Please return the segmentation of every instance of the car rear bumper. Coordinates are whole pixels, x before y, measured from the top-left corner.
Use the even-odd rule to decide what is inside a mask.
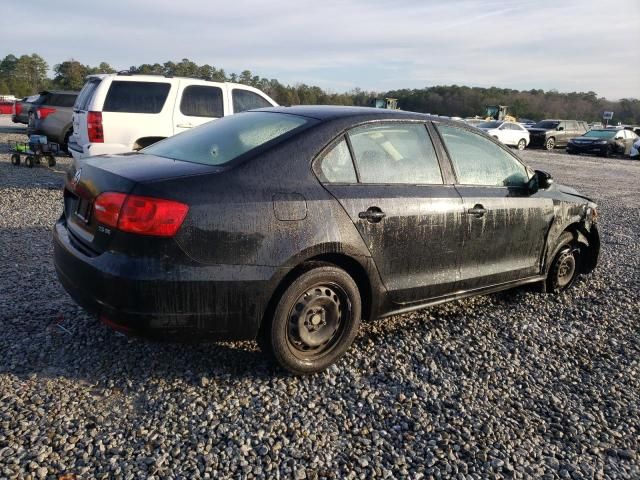
[[[276,267],[232,265],[205,265],[186,260],[182,263],[155,258],[135,258],[108,251],[96,256],[88,256],[76,247],[77,242],[66,228],[65,219],[59,219],[53,230],[55,268],[60,282],[73,299],[87,311],[98,316],[103,322],[114,328],[128,333],[148,336],[188,340],[198,339],[221,340],[249,340],[255,338],[264,312],[277,283],[284,275],[285,271]]]
[[[92,156],[107,154],[114,154],[130,152],[132,149],[123,144],[103,143],[90,143],[85,145],[81,145],[71,139],[70,140],[68,146],[69,151],[74,159],[80,159]]]
[[[543,136],[537,135],[531,135],[530,137],[529,146],[532,147],[544,147],[546,143],[546,136],[542,135]]]

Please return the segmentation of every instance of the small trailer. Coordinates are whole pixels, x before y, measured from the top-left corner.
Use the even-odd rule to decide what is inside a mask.
[[[46,136],[32,135],[27,142],[17,141],[8,141],[11,154],[11,163],[15,166],[19,166],[24,155],[24,164],[31,169],[35,164],[40,164],[43,158],[46,158],[48,166],[52,167],[56,165],[56,161],[55,156],[60,154],[60,145],[54,142],[48,142]]]

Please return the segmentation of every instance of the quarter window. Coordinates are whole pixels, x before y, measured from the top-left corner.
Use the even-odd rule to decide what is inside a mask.
[[[523,186],[528,180],[527,172],[524,166],[514,158],[511,154],[489,140],[479,135],[459,128],[443,125],[436,126],[442,137],[456,172],[459,184],[468,185],[499,186]]]
[[[370,124],[355,128],[349,134],[361,183],[399,184],[443,184],[442,176],[434,149],[424,124],[411,124],[396,123],[392,124]]]
[[[356,183],[357,179],[351,156],[346,140],[342,139],[326,154],[322,160],[320,169],[322,175],[327,182],[338,183]]]
[[[180,109],[181,113],[187,116],[204,117],[219,118],[224,116],[223,107],[223,98],[222,91],[219,87],[195,85],[191,85],[184,89],[180,105]]]
[[[236,113],[259,108],[271,107],[272,105],[263,97],[251,91],[239,89],[232,89],[232,97],[234,113]]]

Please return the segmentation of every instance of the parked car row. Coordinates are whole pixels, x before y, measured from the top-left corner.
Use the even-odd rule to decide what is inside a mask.
[[[13,104],[12,122],[28,124],[27,133],[45,135],[77,158],[109,153],[120,153],[138,150],[158,141],[216,118],[255,108],[277,106],[276,102],[259,90],[249,86],[225,82],[213,82],[189,78],[171,78],[154,75],[133,75],[126,72],[116,74],[90,75],[80,92],[58,91],[44,91],[37,95],[23,98]]]

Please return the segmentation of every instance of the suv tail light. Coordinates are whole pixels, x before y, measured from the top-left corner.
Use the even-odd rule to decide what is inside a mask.
[[[87,122],[88,138],[90,143],[104,143],[104,137],[102,121],[102,113],[91,111],[87,113]]]
[[[47,107],[38,107],[36,111],[36,114],[39,119],[42,120],[46,119],[49,115],[55,112],[56,110],[55,108]]]
[[[22,110],[22,104],[15,101],[13,109],[14,110],[12,114],[17,115],[21,114]]]
[[[190,208],[182,203],[170,200],[111,192],[105,192],[98,196],[94,204],[94,214],[97,221],[120,231],[145,235],[168,237],[174,236],[182,224]]]

